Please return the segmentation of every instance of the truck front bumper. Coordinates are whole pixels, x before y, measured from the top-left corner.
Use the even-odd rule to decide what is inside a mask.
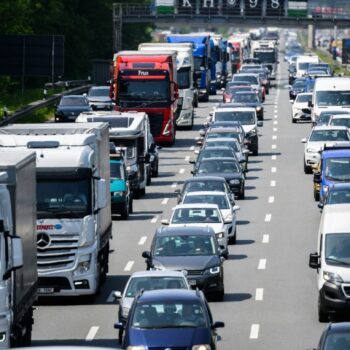
[[[11,317],[9,313],[0,314],[0,349],[6,349],[10,348],[10,339],[11,327],[11,323],[10,321]]]
[[[349,314],[350,310],[350,295],[347,294],[343,291],[347,291],[347,293],[350,293],[350,284],[337,285],[332,283],[326,282],[320,291],[320,299],[324,309],[327,313],[340,315]]]

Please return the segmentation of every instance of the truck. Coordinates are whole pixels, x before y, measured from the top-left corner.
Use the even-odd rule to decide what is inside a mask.
[[[194,86],[194,72],[193,49],[193,43],[143,43],[138,46],[139,51],[152,51],[157,50],[168,51],[176,51],[177,55],[177,80],[179,91],[179,97],[175,114],[176,123],[177,127],[185,127],[192,129],[194,121],[194,107],[198,107],[198,93]]]
[[[259,47],[253,50],[253,58],[257,58],[261,61],[261,65],[262,64],[268,68],[270,73],[270,77],[271,81],[276,79],[277,66],[279,62],[278,59],[278,51],[276,47]]]
[[[1,248],[0,259],[0,271],[1,275],[0,284],[0,307],[1,311],[0,332],[0,349],[22,346],[30,346],[33,321],[33,305],[37,298],[38,275],[37,270],[37,248],[41,243],[36,234],[36,152],[1,149],[0,154],[0,244]]]
[[[109,150],[109,128],[107,123],[68,123],[64,124],[20,124],[10,125],[0,129],[0,149],[16,148],[22,152],[29,149],[36,152],[36,178],[37,182],[36,203],[37,207],[36,228],[37,242],[38,295],[50,296],[67,296],[94,295],[99,293],[101,285],[105,282],[108,269],[109,247],[112,225],[109,187],[110,179]]]
[[[243,52],[243,46],[241,42],[242,41],[237,41],[231,38],[232,39],[228,39],[228,46],[230,49],[230,53],[231,57],[230,62],[231,60],[231,73],[234,74],[238,72],[243,62],[244,55]]]
[[[190,34],[176,34],[167,36],[167,43],[193,43],[194,47],[193,58],[194,56],[195,82],[196,86],[199,90],[199,94],[198,96],[200,101],[208,101],[209,99],[210,88],[211,78],[211,69],[212,65],[211,58],[211,52],[210,35],[206,34],[201,34],[194,33]]]
[[[114,55],[114,75],[113,82],[111,86],[111,97],[114,101],[116,105],[116,110],[125,112],[130,111],[146,112],[149,118],[152,135],[157,143],[171,146],[175,141],[176,136],[175,117],[179,95],[177,80],[176,51],[157,51],[121,51]]]
[[[146,194],[146,185],[151,183],[151,171],[149,162],[150,158],[149,149],[149,135],[151,131],[148,115],[144,112],[129,112],[107,111],[105,112],[95,112],[83,113],[77,118],[76,122],[81,122],[85,123],[94,122],[104,122],[109,124],[109,140],[116,146],[117,150],[124,152],[129,184],[134,197],[138,198]]]

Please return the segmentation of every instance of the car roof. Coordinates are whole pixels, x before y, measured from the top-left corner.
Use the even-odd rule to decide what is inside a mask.
[[[216,176],[195,176],[197,177],[193,177],[186,180],[185,181],[184,183],[192,182],[207,181],[217,181],[226,182],[225,178]]]
[[[230,161],[235,160],[233,161],[238,162],[234,159],[236,158],[226,157],[218,157],[214,158],[205,158],[201,160],[201,162],[206,161],[213,161],[215,158],[215,160],[226,161]]]
[[[190,226],[182,227],[164,226],[160,226],[156,231],[155,235],[160,236],[182,235],[204,235],[215,236],[214,230],[210,227],[200,226]],[[225,193],[223,192],[217,192],[220,193]]]
[[[203,298],[199,292],[195,290],[177,289],[161,289],[157,290],[148,290],[139,295],[137,302],[153,302],[174,300],[179,301],[183,300],[184,301],[203,301]]]
[[[111,88],[107,85],[103,86],[93,86],[89,89],[97,90],[98,89],[107,89]]]
[[[350,114],[334,114],[336,115],[332,116],[332,119],[350,119]]]
[[[183,209],[192,208],[207,209],[220,209],[217,207],[219,206],[215,204],[203,203],[191,203],[187,204],[180,204],[174,207],[173,210]],[[224,192],[219,192],[222,193]],[[212,193],[211,191],[210,193]]]
[[[238,127],[226,127],[228,128],[220,127],[212,127],[206,132],[209,133],[226,133],[235,132],[240,133],[240,128]]]
[[[251,73],[241,72],[243,73],[237,73],[233,75],[236,76],[238,75],[241,76],[252,76],[256,77],[259,75],[255,73]]]
[[[338,333],[336,332],[343,333],[345,332],[343,331],[350,332],[350,322],[338,322],[336,323],[330,323],[328,327],[328,331],[334,333]]]
[[[130,277],[130,278],[141,277],[163,277],[161,276],[168,277],[185,277],[185,276],[182,271],[168,270],[146,270],[144,271],[137,271],[133,273]]]
[[[184,195],[186,196],[190,196],[207,195],[225,195],[226,197],[226,193],[221,191],[197,191],[193,192],[189,192]]]
[[[247,94],[257,96],[256,92],[253,90],[249,90],[251,91],[237,91],[236,95],[243,95]]]
[[[343,204],[338,204],[326,205],[323,210],[320,224],[320,228],[323,234],[334,234],[341,233],[350,232],[350,222],[348,219],[348,215],[350,208],[350,204],[345,203]]]
[[[65,95],[61,97],[62,99],[71,98],[81,99],[85,99],[86,97],[82,95]]]
[[[220,108],[222,107],[216,108],[214,112],[216,113],[217,112],[223,112],[223,111],[227,112],[228,110],[235,111],[250,111],[255,112],[255,108],[251,107],[245,107],[241,106],[243,107],[234,107]]]
[[[322,130],[347,130],[349,129],[345,126],[341,126],[327,125],[316,125],[313,129],[313,131]]]
[[[350,157],[350,147],[347,149],[338,149],[326,150],[322,152],[322,158],[326,159],[329,158],[346,157]]]
[[[305,92],[303,93],[299,93],[297,96],[297,97],[302,96],[308,95],[312,96],[314,94],[310,92]]]
[[[215,146],[209,145],[205,143],[203,146],[203,147],[200,152],[201,152],[206,149],[213,150],[232,150],[232,148],[228,148],[227,146]]]
[[[217,141],[224,141],[231,142],[235,142],[239,143],[237,139],[236,138],[228,137],[222,137],[218,138],[209,138],[205,140],[205,144],[203,145],[206,145],[210,143],[213,143]]]

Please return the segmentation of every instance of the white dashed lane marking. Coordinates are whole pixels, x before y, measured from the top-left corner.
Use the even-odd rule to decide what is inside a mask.
[[[138,245],[144,245],[147,239],[147,236],[142,236],[144,237],[141,237],[138,243]]]
[[[265,222],[270,222],[272,218],[272,214],[266,214],[265,218]]]
[[[265,259],[261,259],[259,260],[258,269],[261,270],[265,270],[266,268],[266,264],[267,260]]]
[[[264,290],[263,288],[258,288],[256,289],[255,300],[257,301],[261,301],[263,300],[263,296]]]
[[[275,197],[273,196],[269,196],[268,201],[268,203],[271,203],[269,204],[274,203],[275,199]]]
[[[130,271],[132,268],[134,264],[134,261],[129,261],[126,265],[124,269],[124,271]]]
[[[170,198],[164,198],[161,203],[162,205],[166,205],[168,203],[169,199]]]
[[[95,337],[99,329],[99,326],[95,326],[91,327],[85,339],[87,341],[92,341]]]
[[[259,335],[259,328],[260,328],[259,324],[252,324],[251,327],[251,329],[249,338],[252,339],[258,339]]]
[[[275,187],[276,185],[276,181],[274,180],[273,179],[270,183],[271,188],[272,187]]]
[[[156,223],[157,222],[159,217],[158,216],[157,214],[156,216],[155,216],[151,219],[151,223]]]
[[[264,234],[263,236],[262,243],[269,243],[269,234]]]

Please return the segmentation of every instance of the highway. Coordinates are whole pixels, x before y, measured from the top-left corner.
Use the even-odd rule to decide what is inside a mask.
[[[315,250],[320,213],[313,199],[312,176],[303,174],[303,146],[300,142],[301,138],[309,136],[310,124],[292,124],[288,92],[287,65],[281,61],[275,88],[271,89],[265,103],[265,117],[264,126],[260,128],[260,155],[250,158],[246,184],[246,200],[236,200],[241,209],[238,213],[237,244],[230,247],[229,259],[224,263],[225,279],[225,302],[209,302],[215,320],[225,321],[226,327],[218,331],[221,337],[218,349],[257,350],[304,349],[316,346],[324,326],[317,321],[317,297],[316,272],[308,267],[308,254]],[[46,345],[88,345],[112,347],[120,347],[116,340],[117,334],[112,325],[117,321],[117,307],[111,296],[112,290],[122,290],[128,277],[133,272],[146,268],[141,252],[149,249],[153,234],[163,218],[170,218],[171,209],[176,203],[175,189],[180,187],[182,182],[189,177],[192,166],[187,160],[195,157],[194,151],[195,140],[213,104],[222,99],[220,94],[211,97],[210,103],[201,103],[196,110],[195,126],[193,131],[178,131],[175,146],[161,149],[159,178],[153,178],[145,197],[134,201],[134,212],[128,221],[113,220],[113,239],[111,248],[109,277],[99,296],[92,305],[82,298],[40,300],[34,315],[33,346]]]

